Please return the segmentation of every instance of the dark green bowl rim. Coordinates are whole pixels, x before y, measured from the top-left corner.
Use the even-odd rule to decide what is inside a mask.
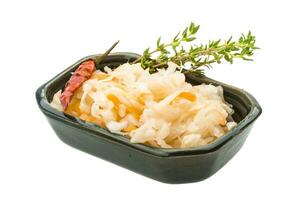
[[[106,129],[98,126],[94,124],[85,122],[75,117],[67,115],[51,107],[46,97],[47,88],[54,82],[62,77],[71,70],[75,69],[78,65],[84,61],[90,59],[96,55],[92,55],[83,58],[78,61],[66,69],[44,84],[37,89],[36,94],[37,103],[44,114],[49,117],[53,118],[62,122],[68,125],[77,127],[89,131],[87,132],[96,138],[94,139],[103,139],[122,144],[129,148],[132,148],[154,156],[164,157],[185,156],[190,156],[207,153],[215,151],[221,147],[229,141],[234,137],[242,132],[246,128],[251,124],[258,118],[262,111],[262,110],[259,104],[253,96],[247,92],[243,90],[227,84],[211,79],[207,77],[201,77],[201,81],[205,80],[207,82],[224,87],[244,96],[251,103],[251,108],[247,116],[239,122],[237,126],[225,135],[219,138],[215,141],[207,145],[202,146],[193,148],[161,148],[153,147],[141,144],[131,143],[128,138],[118,134],[113,133]],[[121,56],[132,58],[136,58],[140,56],[134,53],[126,52],[119,52],[117,53],[111,53],[108,57]],[[192,78],[196,80],[200,78],[194,77],[193,76]]]

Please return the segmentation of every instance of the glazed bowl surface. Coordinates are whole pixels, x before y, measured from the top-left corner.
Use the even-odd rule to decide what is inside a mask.
[[[63,113],[51,107],[49,103],[54,95],[58,90],[62,89],[70,77],[72,72],[84,61],[94,57],[94,55],[83,58],[38,88],[36,92],[36,99],[39,107],[60,139],[67,144],[78,149],[111,162],[148,177],[166,183],[184,183],[200,181],[209,177],[215,173],[220,169],[237,153],[244,143],[251,129],[254,122],[258,118],[262,111],[261,107],[252,95],[245,91],[237,88],[214,80],[204,76],[200,77],[189,75],[186,76],[186,80],[195,86],[203,83],[223,86],[224,92],[224,97],[226,101],[233,105],[235,112],[233,116],[238,125],[225,135],[208,145],[193,148],[179,149],[175,148],[169,149],[152,147],[141,144],[135,144],[130,142],[129,138],[113,133],[106,129]],[[113,53],[106,57],[96,69],[102,69],[106,66],[114,68],[124,63],[132,61],[140,56],[134,53]]]

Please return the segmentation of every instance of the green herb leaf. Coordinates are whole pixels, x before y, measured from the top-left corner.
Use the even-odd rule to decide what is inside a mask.
[[[222,42],[222,40],[211,40],[207,43],[198,45],[192,44],[189,48],[185,49],[183,43],[187,43],[197,40],[196,34],[198,31],[200,26],[192,22],[192,23],[181,32],[179,31],[170,43],[161,43],[161,37],[159,37],[156,43],[156,49],[150,51],[150,47],[146,49],[141,57],[137,59],[134,63],[140,62],[142,67],[149,70],[152,73],[156,72],[158,68],[166,68],[169,61],[173,62],[179,65],[179,70],[183,71],[186,73],[191,73],[201,75],[203,74],[203,67],[211,68],[212,64],[216,63],[220,64],[223,60],[233,64],[233,60],[239,58],[248,61],[253,60],[250,58],[259,47],[255,47],[256,38],[249,30],[246,35],[242,34],[237,41],[233,41],[233,36]],[[187,64],[191,66],[188,71],[184,66]]]

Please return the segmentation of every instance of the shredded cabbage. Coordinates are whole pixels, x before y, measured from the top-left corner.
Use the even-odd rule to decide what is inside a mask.
[[[185,81],[185,77],[183,73],[176,71],[177,65],[170,62],[167,69],[161,69],[156,73],[150,74],[148,70],[144,70],[139,64],[130,64],[126,63],[113,70],[106,67],[104,72],[97,70],[89,80],[85,81],[81,88],[76,91],[69,106],[65,112],[87,121],[96,123],[107,128],[111,131],[130,137],[131,142],[136,143],[143,143],[157,147],[170,148],[182,148],[195,147],[208,144],[227,133],[231,129],[235,127],[236,123],[230,119],[233,112],[232,106],[224,101],[222,87],[205,84],[194,86]],[[58,100],[61,93],[59,91],[54,97],[51,105],[61,111],[62,108]]]

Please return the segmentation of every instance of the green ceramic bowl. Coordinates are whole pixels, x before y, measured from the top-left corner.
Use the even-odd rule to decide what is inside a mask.
[[[36,97],[38,105],[47,118],[50,124],[60,139],[64,142],[76,148],[111,162],[148,177],[162,182],[171,183],[184,183],[200,181],[209,177],[219,170],[223,166],[237,153],[244,143],[249,133],[254,122],[262,112],[261,108],[253,96],[243,90],[228,85],[211,79],[206,77],[187,76],[187,81],[194,85],[204,83],[223,86],[226,101],[233,105],[235,112],[233,116],[234,120],[238,123],[237,127],[212,143],[201,147],[182,149],[171,149],[157,148],[144,145],[131,143],[128,138],[111,132],[94,124],[86,122],[58,111],[49,105],[53,96],[58,90],[62,89],[74,70],[84,61],[95,56],[89,56],[80,60],[40,87],[36,92]],[[96,68],[101,69],[105,66],[113,68],[118,66],[123,63],[134,60],[140,55],[132,53],[112,53]]]

